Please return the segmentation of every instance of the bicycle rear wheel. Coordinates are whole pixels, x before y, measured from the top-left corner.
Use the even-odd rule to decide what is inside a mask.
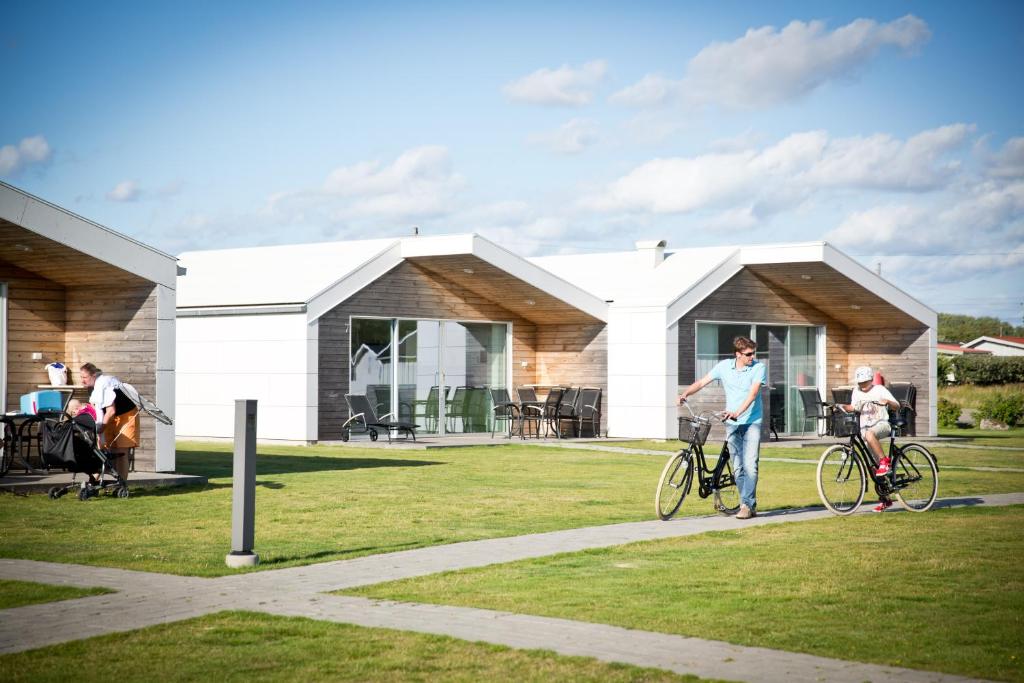
[[[860,460],[848,445],[838,444],[827,449],[820,458],[817,468],[817,488],[821,499],[826,508],[838,515],[848,515],[856,511],[863,501],[866,488],[866,473]]]
[[[720,466],[716,466],[716,474],[713,486],[714,493],[713,502],[715,509],[723,515],[733,515],[737,513],[741,504],[739,491],[736,484],[730,460],[727,458]]]
[[[681,451],[670,458],[663,469],[656,493],[655,506],[659,519],[668,520],[676,513],[690,489],[693,476],[693,457],[690,451]]]
[[[924,512],[932,506],[937,496],[938,470],[934,457],[925,447],[915,444],[911,444],[901,447],[893,460],[893,484],[896,491],[896,496],[907,511]]]

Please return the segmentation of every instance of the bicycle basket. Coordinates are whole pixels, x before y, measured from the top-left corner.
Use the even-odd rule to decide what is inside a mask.
[[[679,434],[679,440],[686,443],[703,445],[705,442],[711,427],[711,421],[705,418],[697,417],[693,418],[681,416],[678,418]]]
[[[837,437],[848,437],[856,434],[859,430],[859,414],[855,412],[850,413],[837,410],[832,415],[832,433]]]

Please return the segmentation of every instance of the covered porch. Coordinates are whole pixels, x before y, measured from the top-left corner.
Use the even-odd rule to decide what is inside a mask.
[[[173,414],[174,324],[174,258],[0,182],[0,313],[3,330],[0,353],[3,412],[18,410],[20,396],[50,384],[44,365],[57,361],[68,367],[68,381],[76,399],[88,400],[88,391],[78,385],[78,368],[87,361],[133,385],[167,411]],[[143,418],[135,465],[138,470],[174,471],[174,426],[157,425]]]

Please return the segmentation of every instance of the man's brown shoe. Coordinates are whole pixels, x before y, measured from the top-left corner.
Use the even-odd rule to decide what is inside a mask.
[[[740,509],[736,516],[737,519],[749,519],[755,517],[757,513],[750,509],[747,505],[741,505]]]

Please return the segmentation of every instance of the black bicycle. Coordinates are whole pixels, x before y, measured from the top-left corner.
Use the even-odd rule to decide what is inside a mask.
[[[713,506],[719,512],[726,515],[736,514],[740,506],[740,498],[731,466],[728,446],[724,443],[717,461],[712,468],[708,467],[703,448],[712,424],[712,418],[723,420],[724,413],[703,413],[696,416],[687,404],[683,403],[690,413],[689,417],[679,416],[679,440],[687,444],[685,448],[672,456],[663,468],[656,492],[655,507],[660,520],[668,520],[675,514],[690,491],[696,473],[698,484],[698,492],[701,498],[713,497]]]
[[[847,412],[838,408],[834,409],[831,418],[833,434],[838,437],[850,437],[848,442],[832,446],[825,450],[817,465],[817,488],[822,501],[829,510],[838,515],[849,515],[856,511],[863,501],[870,480],[880,498],[896,498],[909,511],[924,512],[932,506],[937,496],[938,470],[936,457],[925,447],[917,443],[895,444],[906,422],[902,415],[904,410],[913,411],[908,405],[902,404],[900,413],[889,421],[892,427],[889,442],[890,472],[880,476],[875,474],[879,464],[874,455],[861,436],[858,412]]]

